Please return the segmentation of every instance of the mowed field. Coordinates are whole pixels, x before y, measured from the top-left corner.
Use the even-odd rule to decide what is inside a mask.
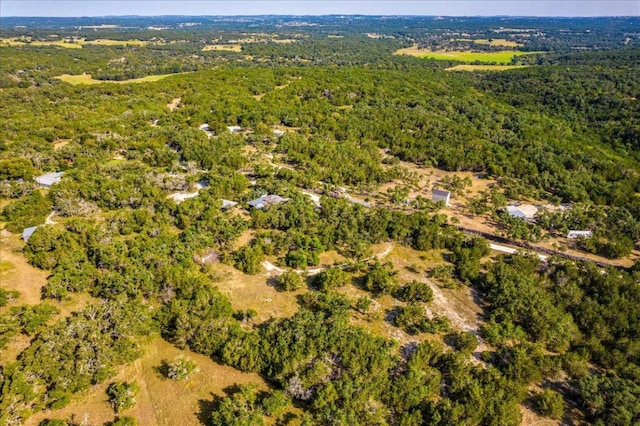
[[[152,75],[140,78],[119,81],[105,80],[94,80],[90,74],[72,75],[68,74],[64,74],[59,76],[53,77],[67,83],[74,85],[88,85],[103,84],[114,83],[118,84],[141,83],[158,81],[177,74],[172,74]]]
[[[398,55],[407,55],[425,58],[429,58],[443,60],[449,60],[465,62],[477,62],[504,64],[511,64],[512,58],[538,52],[526,52],[510,50],[506,50],[497,52],[483,52],[461,51],[447,51],[443,50],[435,51],[431,51],[423,49],[418,49],[416,45],[408,48],[400,49],[394,53]]]

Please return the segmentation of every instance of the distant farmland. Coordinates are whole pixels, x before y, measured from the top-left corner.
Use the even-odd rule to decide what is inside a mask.
[[[494,52],[451,51],[431,51],[417,48],[413,47],[401,49],[394,53],[398,55],[409,55],[418,57],[429,58],[440,60],[450,60],[464,62],[475,62],[503,64],[510,64],[513,57],[521,56],[537,52],[526,52],[509,50]]]

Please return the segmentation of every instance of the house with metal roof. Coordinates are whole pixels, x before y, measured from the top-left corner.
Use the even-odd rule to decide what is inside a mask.
[[[566,237],[569,239],[585,238],[589,238],[592,236],[592,232],[588,230],[569,230]]]
[[[258,198],[248,202],[249,206],[256,209],[263,209],[270,206],[280,204],[289,201],[289,198],[281,197],[277,195],[269,194],[268,195],[264,195]]]
[[[35,231],[38,227],[39,226],[32,226],[34,227],[25,228],[22,233],[22,238],[24,242],[27,242],[31,236]]]
[[[55,184],[59,182],[64,174],[64,172],[51,172],[53,173],[48,173],[34,178],[36,182],[45,188],[48,188]]]

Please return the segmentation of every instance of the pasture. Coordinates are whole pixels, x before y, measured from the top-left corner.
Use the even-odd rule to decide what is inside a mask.
[[[515,57],[529,54],[537,52],[524,52],[511,50],[507,50],[495,52],[452,51],[438,50],[440,51],[432,51],[424,49],[420,49],[416,46],[400,49],[394,53],[397,55],[407,55],[425,58],[429,58],[439,60],[445,60],[467,62],[476,62],[503,64],[510,64],[513,57]]]
[[[237,52],[241,52],[242,48],[243,47],[239,44],[216,44],[212,45],[207,45],[202,48],[202,51],[222,51]]]
[[[176,75],[178,74],[172,74],[152,75],[134,79],[118,81],[108,80],[101,80],[93,79],[90,74],[72,75],[68,74],[64,74],[59,76],[53,77],[67,83],[74,85],[88,85],[101,84],[114,83],[118,84],[141,83],[158,81],[170,76]]]

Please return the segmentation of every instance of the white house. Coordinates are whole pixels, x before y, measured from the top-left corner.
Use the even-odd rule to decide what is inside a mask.
[[[450,202],[450,197],[451,193],[449,191],[437,189],[433,189],[432,194],[432,201],[437,203],[438,202],[444,202],[444,205],[448,207]]]
[[[32,226],[34,227],[25,228],[22,233],[22,238],[24,242],[27,242],[31,236],[35,231],[38,227],[39,226]]]
[[[534,222],[535,220],[535,215],[539,209],[537,207],[532,205],[527,204],[517,205],[511,205],[506,207],[506,211],[510,216],[520,218],[527,221]]]
[[[264,195],[254,200],[248,202],[248,206],[258,209],[262,209],[269,206],[283,203],[289,200],[288,198],[281,197],[277,195],[268,194],[270,195]]]
[[[592,232],[588,230],[569,230],[566,237],[569,239],[585,238],[589,238],[592,236]]]
[[[227,126],[227,130],[228,128],[229,132],[234,133],[241,132],[243,130],[242,127],[238,126]]]
[[[48,188],[55,184],[59,182],[64,174],[64,172],[54,172],[52,173],[48,173],[34,178],[36,182],[45,188]]]

